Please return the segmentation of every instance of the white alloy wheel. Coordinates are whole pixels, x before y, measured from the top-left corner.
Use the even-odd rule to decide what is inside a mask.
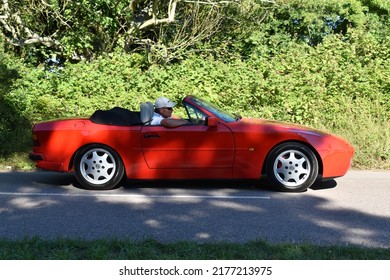
[[[111,189],[117,186],[124,176],[124,168],[121,160],[115,151],[108,147],[100,145],[93,145],[82,148],[75,156],[75,175],[78,182],[86,189],[103,190]]]
[[[314,153],[309,147],[302,143],[296,142],[286,142],[274,147],[268,155],[266,163],[266,173],[269,180],[275,188],[281,191],[290,192],[301,192],[312,186],[316,180],[319,174],[319,167],[317,158]]]
[[[95,185],[101,185],[106,183],[114,177],[116,169],[116,164],[114,158],[111,153],[103,149],[97,148],[90,150],[84,154],[80,162],[80,170],[83,177],[89,182]]]
[[[309,177],[311,170],[311,165],[309,160],[307,156],[301,152],[297,150],[287,150],[287,151],[280,153],[276,159],[273,166],[273,171],[277,180],[284,185],[290,187],[296,187],[304,183]]]

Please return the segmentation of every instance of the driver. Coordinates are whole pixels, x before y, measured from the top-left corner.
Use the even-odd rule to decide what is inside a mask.
[[[176,104],[177,103],[170,101],[168,98],[164,97],[159,97],[161,98],[157,98],[154,105],[155,109],[153,117],[151,123],[151,125],[160,125],[171,128],[176,127],[189,123],[185,120],[181,119],[177,117],[172,117],[173,108]]]

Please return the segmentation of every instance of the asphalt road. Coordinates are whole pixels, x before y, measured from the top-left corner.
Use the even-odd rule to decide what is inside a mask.
[[[38,236],[44,238],[76,238],[95,239],[111,237],[139,240],[153,238],[163,242],[173,242],[181,240],[187,240],[199,242],[246,242],[258,239],[266,240],[272,243],[285,242],[303,243],[308,242],[323,245],[339,244],[344,245],[352,244],[367,247],[390,247],[390,171],[351,171],[346,176],[327,182],[305,192],[292,194],[273,191],[263,182],[259,187],[247,182],[215,182],[211,181],[191,182],[130,182],[119,189],[108,191],[87,191],[73,187],[73,175],[45,172],[0,172],[0,238],[20,239],[26,237]]]

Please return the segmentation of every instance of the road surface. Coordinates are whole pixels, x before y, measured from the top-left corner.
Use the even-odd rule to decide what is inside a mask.
[[[210,181],[190,182],[186,181],[174,182],[130,182],[123,187],[108,191],[89,191],[76,188],[73,184],[73,175],[47,172],[0,172],[0,238],[19,239],[36,236],[43,238],[81,238],[90,240],[110,237],[123,238],[136,241],[151,238],[164,242],[173,242],[183,240],[202,242],[246,242],[254,240],[266,240],[272,243],[288,242],[301,243],[307,242],[322,245],[356,245],[366,247],[377,247],[390,248],[390,171],[351,171],[344,177],[324,183],[303,193],[282,193],[271,190],[264,181],[259,187],[247,182],[220,182]]]

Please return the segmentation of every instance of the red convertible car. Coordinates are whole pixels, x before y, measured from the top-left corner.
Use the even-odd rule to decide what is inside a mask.
[[[153,105],[149,101],[142,104],[139,112],[116,107],[107,111],[98,110],[89,118],[82,118],[52,121],[35,124],[32,130],[34,145],[30,157],[40,169],[62,172],[74,172],[77,182],[86,189],[105,190],[115,188],[125,179],[250,179],[259,180],[264,175],[277,190],[289,192],[298,192],[306,190],[317,181],[342,176],[348,171],[354,152],[353,147],[346,141],[334,135],[302,126],[287,123],[258,119],[243,118],[234,116],[197,97],[187,96],[183,101],[183,105],[188,115],[189,124],[174,128],[149,125],[153,112]]]

